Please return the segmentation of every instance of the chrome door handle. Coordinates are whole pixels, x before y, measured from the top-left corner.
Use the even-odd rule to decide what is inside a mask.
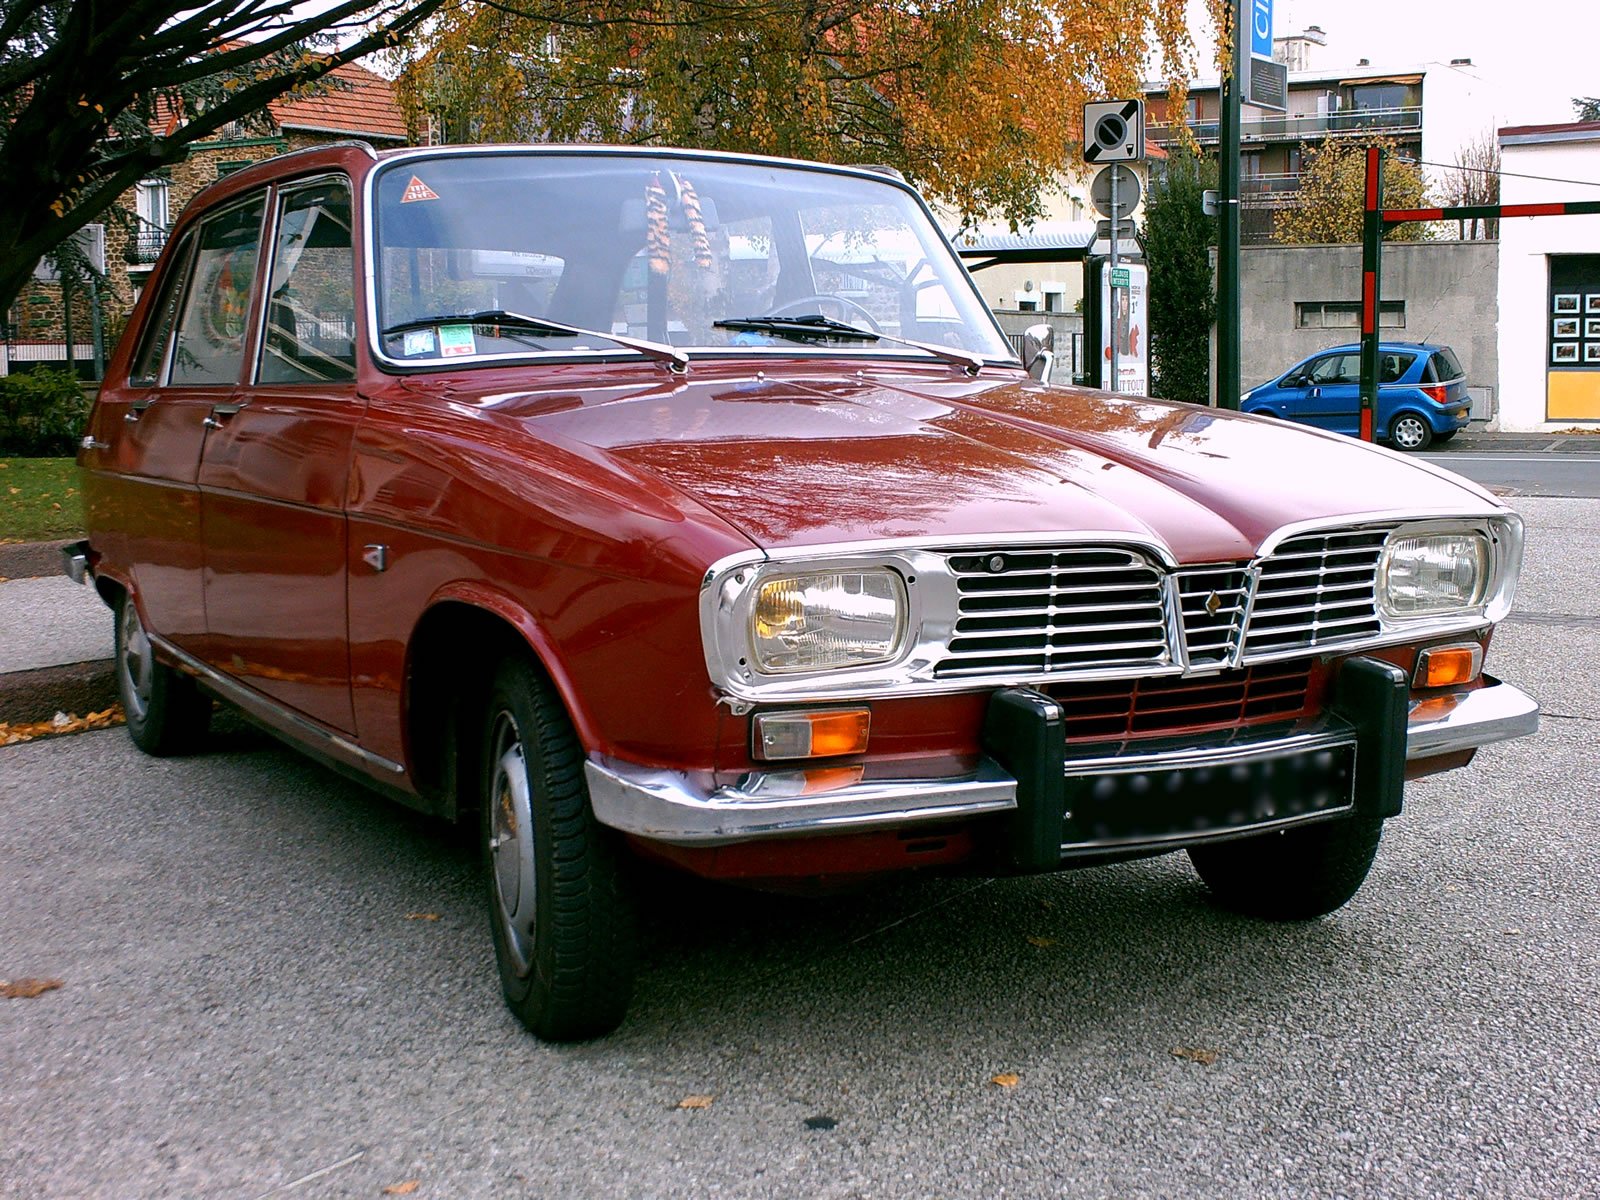
[[[244,403],[224,403],[213,406],[208,415],[202,422],[205,427],[212,429],[219,429],[223,427],[225,419],[234,416],[244,407]]]
[[[153,398],[145,398],[132,401],[127,412],[123,418],[126,423],[137,423],[143,413],[153,402]]]

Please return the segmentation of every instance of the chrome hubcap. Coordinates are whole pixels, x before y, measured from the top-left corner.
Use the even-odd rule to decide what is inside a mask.
[[[124,605],[118,659],[120,690],[127,715],[135,720],[144,719],[149,707],[154,666],[149,639],[143,628],[135,605],[130,598]]]
[[[523,976],[531,969],[535,912],[535,886],[533,856],[533,826],[528,778],[520,734],[511,713],[501,712],[495,718],[491,748],[492,778],[487,800],[491,806],[488,849],[494,876],[496,908],[506,947],[516,974]]]

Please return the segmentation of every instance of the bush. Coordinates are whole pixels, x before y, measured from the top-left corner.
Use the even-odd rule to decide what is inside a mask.
[[[0,377],[0,456],[35,457],[74,456],[79,438],[91,405],[75,377],[63,370],[52,369]]]

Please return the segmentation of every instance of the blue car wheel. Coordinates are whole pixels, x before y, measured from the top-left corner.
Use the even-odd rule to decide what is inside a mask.
[[[1433,441],[1433,430],[1425,419],[1413,412],[1402,412],[1393,419],[1389,432],[1389,438],[1397,449],[1414,452],[1424,450]]]

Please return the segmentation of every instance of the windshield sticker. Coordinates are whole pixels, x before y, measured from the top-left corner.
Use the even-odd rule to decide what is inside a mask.
[[[400,203],[404,204],[413,202],[438,200],[439,196],[418,177],[413,174],[403,193]]]
[[[436,338],[432,329],[406,331],[404,335],[403,344],[403,352],[407,357],[434,353],[436,349]]]
[[[475,336],[471,325],[448,325],[439,327],[440,354],[443,358],[476,354]]]

